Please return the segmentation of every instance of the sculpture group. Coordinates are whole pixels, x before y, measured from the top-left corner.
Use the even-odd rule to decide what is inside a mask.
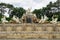
[[[38,19],[35,14],[32,13],[30,9],[27,10],[25,14],[23,14],[22,18],[19,19],[18,17],[14,15],[12,18],[12,20],[8,21],[7,22],[6,17],[10,17],[9,16],[9,14],[12,13],[10,12],[14,10],[9,10],[9,8],[5,8],[4,10],[5,10],[3,18],[1,19],[2,23],[12,23],[10,22],[14,23],[12,22],[19,23],[46,23],[48,19],[48,17],[46,15],[42,16],[41,14],[41,19]],[[57,23],[59,22],[57,22],[58,18],[53,18],[52,16],[52,21],[48,22],[50,23],[54,23],[52,24]],[[7,13],[7,16],[6,15]]]

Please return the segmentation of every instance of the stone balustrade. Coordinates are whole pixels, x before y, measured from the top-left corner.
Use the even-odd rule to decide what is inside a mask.
[[[0,24],[0,38],[60,38],[60,24],[27,24],[23,23],[25,24]]]

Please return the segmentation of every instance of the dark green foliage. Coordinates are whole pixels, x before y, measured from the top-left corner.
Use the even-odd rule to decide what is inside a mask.
[[[0,6],[6,6],[8,8],[13,8],[14,6],[10,4],[2,3],[0,3]]]
[[[11,19],[10,17],[5,19],[8,21],[12,20]]]
[[[1,20],[1,19],[3,16],[0,12],[0,22]]]
[[[25,10],[25,8],[24,10],[21,6],[20,8],[14,8],[11,14],[14,15],[15,15],[20,18],[22,17],[23,13],[27,12]]]
[[[60,21],[60,12],[58,15],[58,21]]]
[[[35,15],[36,13],[37,18],[41,18],[42,13],[40,12],[43,10],[39,9],[35,9],[33,12]]]
[[[52,3],[51,1],[47,6],[42,8],[43,9],[36,9],[32,12],[36,14],[37,18],[41,18],[41,16],[45,15],[49,18],[48,21],[51,21],[52,20],[52,16],[55,15],[59,16],[57,17],[59,22],[60,20],[60,12],[53,13],[49,12],[51,9],[51,7],[57,7],[57,8],[59,7],[55,4],[59,2]]]

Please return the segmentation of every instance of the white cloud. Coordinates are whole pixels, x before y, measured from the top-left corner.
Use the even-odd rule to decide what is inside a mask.
[[[22,7],[26,9],[32,7],[32,9],[36,9],[41,8],[46,6],[50,1],[55,2],[57,0],[0,0],[0,2],[13,4],[15,7]]]

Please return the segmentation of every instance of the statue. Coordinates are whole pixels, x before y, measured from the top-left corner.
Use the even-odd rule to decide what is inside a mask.
[[[1,20],[3,24],[4,23],[9,22],[5,19],[8,18],[9,18],[9,14],[11,13],[11,10],[5,6],[2,6],[1,11],[2,9],[1,13],[2,11],[3,17]]]
[[[58,18],[52,18],[52,21],[49,23],[53,23],[53,24],[57,23]]]
[[[39,23],[44,23],[47,19],[48,21],[48,17],[45,15],[43,16],[41,16],[41,21],[40,19]]]
[[[1,20],[3,24],[6,23],[8,23],[8,20],[7,22],[5,15]]]
[[[27,12],[26,10],[26,15],[32,15],[31,11],[32,10],[28,8]]]
[[[37,19],[35,13],[34,15],[31,11],[31,9],[27,8],[29,9],[25,12],[27,13],[24,13],[21,19],[22,19],[22,23],[34,23],[34,20]]]
[[[17,22],[15,23],[21,23],[18,17],[14,15],[12,19],[13,20]]]

